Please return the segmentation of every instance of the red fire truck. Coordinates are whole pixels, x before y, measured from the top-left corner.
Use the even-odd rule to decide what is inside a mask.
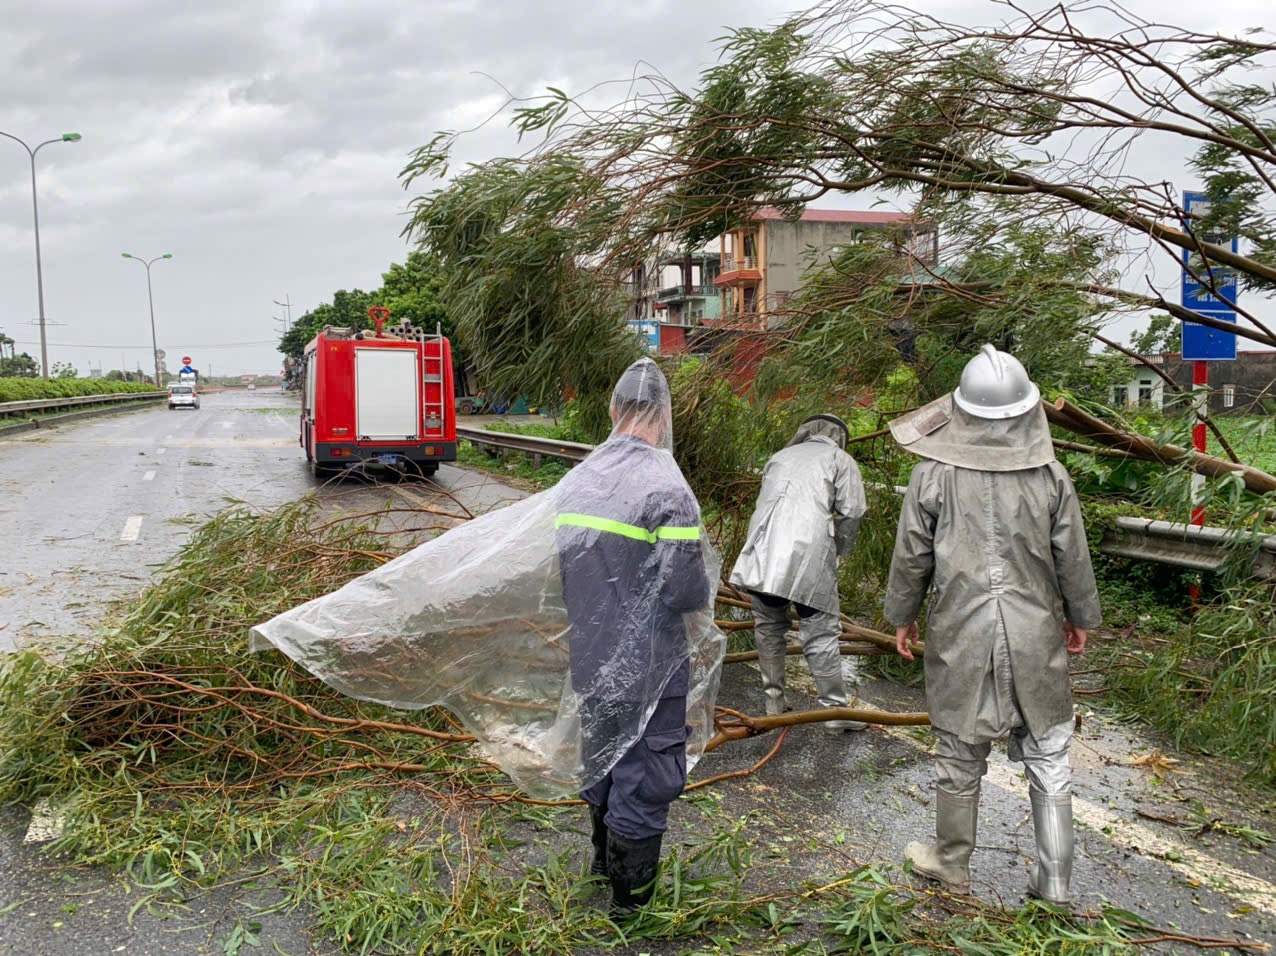
[[[375,306],[368,311],[376,326],[375,332],[327,327],[306,346],[304,357],[300,441],[316,478],[365,463],[433,474],[441,461],[455,461],[457,445],[452,361],[449,341],[439,331],[431,334],[404,323],[390,329],[383,329],[390,310]]]

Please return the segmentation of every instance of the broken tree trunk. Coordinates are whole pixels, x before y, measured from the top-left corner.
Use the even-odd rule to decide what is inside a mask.
[[[839,651],[842,656],[877,656],[896,655],[896,650],[887,650],[875,644],[846,642],[839,644]],[[723,661],[724,665],[729,664],[755,661],[759,657],[758,652],[754,650],[737,652],[726,654]],[[789,656],[800,655],[804,653],[804,649],[798,644],[790,644],[786,646],[785,654]]]
[[[1181,465],[1207,477],[1216,478],[1239,475],[1248,490],[1259,496],[1276,492],[1276,477],[1248,465],[1231,462],[1174,445],[1161,445],[1144,436],[1120,430],[1061,398],[1053,403],[1043,402],[1048,419],[1053,424],[1106,447],[1127,453],[1138,458],[1171,466]]]
[[[929,714],[922,712],[895,713],[860,707],[836,707],[764,716],[751,716],[719,707],[715,719],[715,733],[706,744],[705,751],[710,752],[730,741],[749,738],[777,729],[811,723],[822,723],[831,720],[850,720],[889,726],[929,726]]]
[[[851,621],[846,615],[841,615],[842,632],[839,640],[853,646],[872,645],[896,654],[896,643],[893,635],[860,626]],[[719,605],[747,610],[752,606],[747,596],[731,585],[724,583],[719,588],[716,599]],[[730,631],[749,630],[753,628],[753,621],[733,621],[727,622],[719,620],[717,624],[721,629]],[[924,642],[914,649],[914,654],[919,657],[923,656],[925,647]],[[866,649],[842,652],[853,654],[865,654],[872,653]],[[790,618],[796,622],[796,614],[790,610]],[[754,658],[738,658],[744,660]]]

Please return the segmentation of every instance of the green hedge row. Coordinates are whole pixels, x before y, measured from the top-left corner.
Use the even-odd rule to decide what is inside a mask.
[[[148,384],[135,382],[109,381],[98,379],[57,379],[47,380],[31,378],[0,378],[0,402],[37,400],[96,395],[155,391],[154,387]]]

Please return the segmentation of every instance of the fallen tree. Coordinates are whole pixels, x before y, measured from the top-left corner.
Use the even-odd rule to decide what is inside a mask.
[[[1042,402],[1048,418],[1052,424],[1131,458],[1154,462],[1173,467],[1182,467],[1211,479],[1238,478],[1249,492],[1261,496],[1276,492],[1276,477],[1244,463],[1225,460],[1193,450],[1167,444],[1159,444],[1143,435],[1119,429],[1062,398],[1052,402]]]
[[[401,713],[341,696],[277,653],[249,653],[246,629],[272,614],[336,588],[405,550],[415,534],[440,530],[468,516],[458,508],[415,512],[422,521],[386,533],[377,526],[393,512],[383,511],[316,523],[313,498],[264,515],[233,508],[204,526],[120,626],[96,644],[55,665],[31,653],[17,656],[0,677],[0,725],[13,745],[0,756],[0,799],[31,799],[70,791],[101,796],[137,794],[162,802],[167,794],[201,794],[210,799],[274,800],[280,789],[325,779],[340,786],[394,787],[409,779],[416,788],[434,788],[439,799],[479,804],[522,799],[508,781],[471,746],[474,741],[442,707],[421,713]],[[842,718],[830,710],[794,714],[778,724],[723,709],[714,746],[775,727]],[[848,649],[880,654],[891,638],[844,622]],[[925,715],[865,712],[861,719],[885,723],[925,723]],[[727,614],[748,603],[726,585],[719,594]],[[721,620],[728,627],[747,622]]]

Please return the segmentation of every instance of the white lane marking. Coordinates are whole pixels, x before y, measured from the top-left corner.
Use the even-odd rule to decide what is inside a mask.
[[[150,470],[145,473],[142,480],[145,481],[151,481],[155,478],[156,474],[156,470]]]
[[[234,423],[233,421],[222,421],[217,423],[224,428],[229,428],[233,427]]]
[[[28,844],[50,841],[62,835],[64,824],[64,817],[60,814],[54,812],[48,798],[41,798],[33,808],[32,815],[23,843]]]
[[[1108,808],[1086,800],[1073,792],[1073,818],[1114,845],[1123,846],[1179,872],[1190,879],[1206,884],[1219,893],[1241,901],[1269,915],[1276,915],[1276,885],[1231,866],[1186,844],[1165,838],[1147,827],[1123,818]],[[1011,768],[995,750],[990,756],[986,778],[994,784],[1027,799],[1029,786],[1021,773]],[[882,729],[895,738],[906,741],[918,749],[928,752],[930,747],[901,730],[883,724]],[[878,709],[864,700],[858,706],[868,709]]]
[[[138,539],[143,521],[143,516],[139,515],[133,515],[128,518],[122,531],[120,537],[120,541],[134,541]]]
[[[166,435],[164,440],[167,441],[173,440],[175,437],[175,435],[171,434],[167,435]]]
[[[157,448],[156,454],[159,455],[165,454],[168,449],[164,447]]]

